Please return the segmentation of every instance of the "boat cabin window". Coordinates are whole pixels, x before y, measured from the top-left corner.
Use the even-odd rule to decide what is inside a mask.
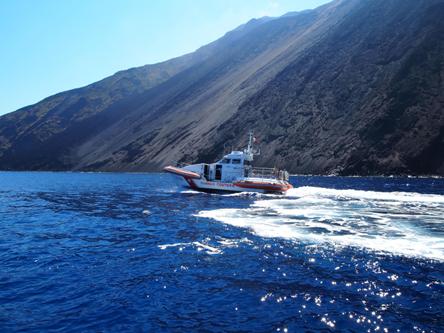
[[[232,164],[241,164],[241,160],[239,159],[232,159]]]
[[[230,159],[225,158],[220,162],[224,164],[229,164],[230,163]]]

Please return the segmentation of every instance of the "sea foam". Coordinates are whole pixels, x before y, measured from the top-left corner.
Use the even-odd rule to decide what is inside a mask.
[[[211,218],[230,225],[247,228],[257,235],[264,237],[279,237],[317,244],[327,243],[339,246],[349,246],[365,248],[374,251],[409,256],[415,256],[444,261],[444,240],[442,233],[444,218],[444,195],[438,195],[403,192],[383,192],[352,190],[342,190],[313,187],[301,187],[289,191],[287,195],[275,199],[261,198],[245,209],[221,209],[201,211],[197,215],[201,217]]]

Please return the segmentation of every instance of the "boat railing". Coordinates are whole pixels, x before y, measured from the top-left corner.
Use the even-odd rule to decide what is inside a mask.
[[[269,178],[281,180],[288,180],[288,172],[283,170],[280,170],[276,168],[254,167],[250,167],[247,171],[248,177],[257,178]]]

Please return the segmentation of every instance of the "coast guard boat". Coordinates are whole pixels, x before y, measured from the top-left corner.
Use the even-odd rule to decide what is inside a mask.
[[[229,154],[225,155],[222,159],[214,163],[208,164],[204,163],[188,165],[180,167],[166,166],[164,171],[183,177],[190,187],[194,190],[209,192],[239,192],[284,193],[293,187],[289,182],[289,175],[287,171],[274,168],[258,168],[252,166],[253,157],[261,152],[253,147],[255,140],[253,134],[250,130],[249,134],[248,147],[241,151],[233,151]]]

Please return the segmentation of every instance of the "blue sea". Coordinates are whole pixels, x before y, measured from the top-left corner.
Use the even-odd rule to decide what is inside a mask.
[[[252,332],[444,332],[444,180],[431,178],[291,177],[294,188],[285,195],[243,194],[204,194],[187,189],[179,178],[165,174],[0,172],[0,332]]]

